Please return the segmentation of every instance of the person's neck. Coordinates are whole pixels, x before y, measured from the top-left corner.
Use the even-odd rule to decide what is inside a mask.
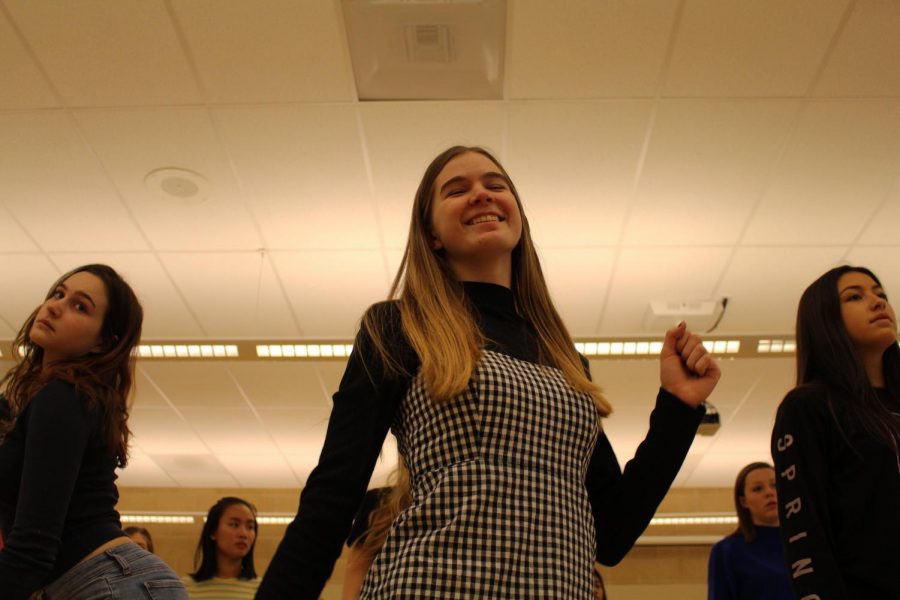
[[[883,352],[871,352],[862,354],[861,359],[868,378],[871,385],[875,388],[884,388],[885,384],[883,366]]]
[[[490,262],[482,261],[474,265],[466,263],[451,262],[450,266],[457,279],[464,282],[490,283],[503,286],[507,288],[511,288],[512,271],[511,266],[511,261],[508,256],[506,260],[499,260]]]
[[[236,578],[240,575],[242,568],[242,564],[240,559],[232,559],[219,555],[217,562],[217,570],[216,577],[231,579]]]

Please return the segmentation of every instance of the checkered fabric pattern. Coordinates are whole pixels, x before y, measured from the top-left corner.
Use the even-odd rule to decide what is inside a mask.
[[[545,599],[586,600],[593,598],[592,564],[595,551],[595,528],[584,483],[590,457],[599,432],[599,416],[590,395],[573,391],[559,370],[522,361],[497,352],[485,351],[467,391],[451,401],[439,402],[429,397],[419,377],[414,378],[393,425],[400,452],[410,468],[412,505],[397,517],[385,544],[369,571],[359,598],[500,599]]]

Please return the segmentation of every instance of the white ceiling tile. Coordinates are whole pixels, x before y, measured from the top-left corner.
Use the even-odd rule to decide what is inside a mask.
[[[796,0],[792,2],[764,0],[748,3],[737,0],[690,0],[685,4],[665,85],[665,96],[802,96],[809,87],[847,6],[846,0],[823,3],[817,0]]]
[[[730,248],[712,248],[634,247],[622,249],[615,270],[610,297],[601,321],[601,332],[606,335],[629,333],[638,334],[647,332],[643,330],[643,320],[652,300],[681,301],[711,299],[715,283],[724,269],[730,252]]]
[[[128,464],[125,469],[118,469],[116,485],[120,487],[172,487],[176,485],[174,480],[168,476],[164,470],[147,454],[138,448],[132,447],[129,452]]]
[[[743,240],[744,244],[821,244],[824,240],[836,244],[848,244],[855,240],[874,211],[889,193],[900,172],[900,99],[878,100],[812,101],[805,110],[786,155],[780,160],[770,188],[766,193],[748,227]]]
[[[291,0],[243,0],[224,3],[207,0],[174,0],[173,5],[210,102],[355,101],[352,82],[353,78],[345,45],[343,28],[335,2],[298,2]]]
[[[159,463],[158,456],[163,455],[205,455],[209,453],[209,448],[200,440],[196,434],[178,414],[170,408],[157,407],[147,408],[135,406],[130,413],[129,426],[132,431],[134,443],[144,452],[155,457],[155,462]]]
[[[802,291],[820,275],[838,263],[846,251],[846,246],[808,247],[787,246],[783,247],[742,247],[737,250],[715,295],[729,298],[729,304],[717,332],[742,333],[790,333],[794,331],[797,307]]]
[[[78,111],[76,117],[88,140],[154,248],[158,250],[247,250],[263,247],[252,217],[245,204],[231,168],[218,140],[207,110],[199,108],[172,108],[166,109],[115,111]],[[165,196],[161,190],[151,188],[145,181],[149,173],[158,169],[174,167],[200,173],[209,183],[206,199],[198,202],[184,201]]]
[[[237,253],[177,253],[160,255],[162,261],[208,336],[216,338],[292,338],[298,336],[298,331],[268,257],[260,252]]]
[[[133,406],[144,408],[170,408],[169,402],[166,399],[153,385],[142,369],[138,368],[135,373],[135,378]]]
[[[568,0],[564,3],[531,0],[510,3],[509,57],[507,62],[508,94],[513,98],[648,97],[656,93],[677,6],[675,0],[659,0],[631,3],[610,3],[587,0]]]
[[[35,252],[40,250],[28,236],[25,231],[14,219],[13,215],[8,211],[0,199],[0,253],[6,253]],[[11,256],[9,260],[15,260]]]
[[[849,251],[845,259],[849,264],[866,267],[873,271],[882,283],[891,300],[895,310],[900,310],[900,305],[897,301],[900,296],[900,262],[897,258],[899,247],[855,247]]]
[[[283,107],[216,109],[213,113],[243,188],[269,248],[278,249],[320,249],[375,248],[380,246],[376,216],[369,189],[359,137],[355,107],[351,105],[326,105],[308,104]]]
[[[317,458],[321,449],[322,438],[330,413],[330,409],[274,409],[262,408],[257,410],[265,427],[280,450],[286,455],[301,455],[309,452],[313,458]]]
[[[609,418],[610,428],[617,429],[621,416],[625,414],[643,419],[643,429],[646,430],[650,413],[654,406],[659,387],[659,368],[657,360],[592,360],[590,365],[593,381],[601,386],[606,397],[613,407],[613,416]]]
[[[263,457],[243,454],[223,453],[217,455],[219,461],[234,475],[241,487],[268,488],[296,488],[299,482],[288,463],[281,456],[275,455]]]
[[[766,187],[780,149],[784,144],[799,103],[791,101],[671,101],[661,103],[656,116],[651,141],[624,239],[625,244],[705,245],[736,243],[754,204]]]
[[[0,109],[48,108],[58,106],[58,102],[51,88],[16,34],[9,21],[5,18],[0,17],[0,55],[3,59],[0,63]]]
[[[900,41],[897,28],[900,23],[900,3],[888,0],[856,0],[853,11],[820,77],[814,92],[815,96],[900,96]]]
[[[315,364],[296,361],[277,361],[271,362],[253,361],[229,362],[228,369],[234,376],[253,406],[258,409],[280,407],[327,410],[330,405],[323,389]]]
[[[239,487],[235,478],[229,473],[194,472],[189,474],[177,473],[170,475],[180,487],[198,488],[219,488],[234,489]]]
[[[162,454],[155,454],[151,457],[167,474],[181,486],[186,487],[224,487],[229,488],[238,487],[237,482],[228,469],[224,467],[216,456],[209,454],[184,455]]]
[[[8,289],[15,289],[15,293],[0,293],[0,316],[16,330],[23,325],[29,316],[45,299],[52,286],[61,274],[43,254],[18,254],[16,255],[3,255],[0,261],[0,281],[12,283]]]
[[[0,113],[0,187],[5,205],[42,249],[49,251],[139,250],[148,248],[133,220],[117,195],[115,188],[107,181],[98,162],[85,143],[71,120],[64,113]]]
[[[140,367],[144,374],[172,404],[179,408],[194,407],[213,412],[226,407],[247,409],[246,402],[237,387],[229,376],[226,362],[213,362],[191,361],[153,362],[145,361],[140,363]]]
[[[687,487],[728,487],[734,485],[734,481],[739,471],[745,466],[753,462],[771,462],[771,453],[765,448],[755,449],[743,451],[719,451],[706,454],[700,459],[692,473],[683,484]]]
[[[93,263],[108,264],[123,276],[134,290],[142,306],[144,313],[142,340],[180,339],[196,339],[203,336],[202,331],[169,278],[156,256],[151,253],[112,253],[66,254],[52,254],[51,258],[60,271],[65,272],[80,266]]]
[[[568,102],[564,103],[531,102],[511,104],[509,108],[509,158],[506,166],[521,196],[536,242],[542,246],[614,245],[618,243],[651,111],[651,104],[646,102]]]
[[[163,2],[157,1],[135,4],[91,0],[75,3],[46,4],[19,0],[8,0],[5,5],[67,104],[71,106],[102,106],[194,103],[202,99]]]
[[[208,447],[218,456],[229,454],[242,454],[250,456],[267,457],[280,454],[278,449],[266,431],[249,408],[227,408],[189,407],[180,410],[189,424]]]
[[[615,248],[588,248],[580,249],[547,248],[539,250],[543,270],[555,306],[573,337],[592,335],[596,333],[596,327],[605,294],[609,286],[611,273],[615,255]]]
[[[372,176],[373,193],[378,207],[384,246],[391,248],[404,248],[407,240],[412,208],[416,190],[428,164],[441,152],[456,145],[485,147],[503,161],[502,154],[506,117],[504,105],[494,102],[406,102],[382,102],[361,104],[359,110],[365,134],[365,143]]]
[[[900,243],[897,233],[897,225],[900,221],[900,176],[897,177],[891,191],[885,199],[884,203],[870,222],[858,241],[859,244],[870,245],[895,245]]]
[[[273,252],[272,257],[301,327],[304,336],[312,338],[329,338],[348,339],[354,336],[363,313],[368,306],[385,298],[388,286],[383,257],[379,251],[335,251],[331,252]]]

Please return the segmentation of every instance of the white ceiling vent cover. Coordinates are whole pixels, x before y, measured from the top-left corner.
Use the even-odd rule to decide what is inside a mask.
[[[506,0],[341,0],[356,84],[360,100],[415,100],[502,99],[506,16]]]
[[[650,302],[643,320],[643,326],[645,330],[654,331],[664,331],[670,328],[682,320],[686,321],[690,329],[695,332],[705,332],[715,323],[721,303],[714,300],[681,300],[677,301],[655,300]]]

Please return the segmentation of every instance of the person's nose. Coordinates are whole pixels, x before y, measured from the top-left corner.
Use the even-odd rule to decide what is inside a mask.
[[[481,185],[476,185],[472,190],[469,199],[470,204],[476,205],[492,201],[493,199],[489,190]]]
[[[61,301],[57,299],[52,299],[46,303],[46,307],[49,314],[54,317],[58,317],[61,313],[62,309]]]

